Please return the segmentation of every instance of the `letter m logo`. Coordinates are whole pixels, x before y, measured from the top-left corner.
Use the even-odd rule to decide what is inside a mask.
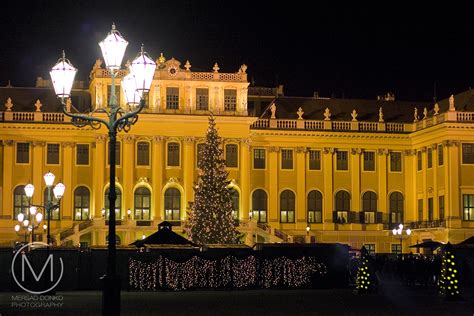
[[[39,275],[36,274],[33,268],[26,255],[22,253],[22,282],[26,281],[25,280],[25,261],[27,265],[36,281],[38,282],[42,276],[48,264],[50,265],[50,280],[52,283],[53,279],[53,254],[49,254],[49,255],[40,272]]]

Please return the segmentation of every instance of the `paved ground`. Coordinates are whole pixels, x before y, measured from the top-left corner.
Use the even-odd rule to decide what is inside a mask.
[[[261,290],[239,291],[202,291],[178,292],[122,292],[122,315],[194,315],[273,315],[406,315],[470,315],[474,315],[474,293],[465,294],[465,300],[458,302],[445,302],[438,297],[434,291],[421,288],[417,289],[407,289],[397,285],[385,286],[382,293],[371,295],[356,295],[349,289],[325,290]],[[48,315],[99,315],[101,310],[101,293],[93,291],[57,292],[63,299],[63,306],[55,308],[34,308],[12,307],[12,295],[23,295],[23,293],[0,293],[0,316],[19,315],[29,315],[33,316]],[[24,300],[15,302],[20,305]],[[32,303],[37,304],[42,302],[34,301]]]

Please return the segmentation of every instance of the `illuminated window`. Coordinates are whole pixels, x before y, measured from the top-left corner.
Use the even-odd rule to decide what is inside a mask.
[[[294,223],[295,221],[295,196],[293,192],[289,190],[284,190],[280,195],[280,222],[285,223]]]
[[[401,245],[399,244],[392,244],[391,247],[391,253],[394,254],[401,254]]]
[[[403,222],[403,216],[404,208],[403,204],[404,202],[403,195],[399,192],[392,192],[390,195],[389,200],[390,220],[390,224],[399,224]]]
[[[257,222],[262,223],[266,223],[267,221],[267,196],[266,192],[260,189],[258,189],[253,192],[252,197],[252,216],[257,219]]]
[[[56,208],[52,210],[51,211],[51,220],[59,220],[60,218],[60,208]],[[51,188],[50,196],[53,204],[58,204],[58,199],[56,199],[54,195],[53,188]],[[48,200],[48,188],[46,187],[44,191],[43,200],[44,205],[46,205],[46,203]],[[46,211],[44,215],[45,219],[48,219],[49,215]]]
[[[311,223],[322,223],[322,202],[323,198],[321,193],[316,190],[312,190],[314,191],[309,192],[307,199],[308,211],[308,222]]]
[[[337,192],[335,198],[335,208],[336,206],[334,222],[338,223],[348,223],[349,218],[350,204],[350,194],[346,191],[342,190]]]
[[[233,212],[232,210],[232,215],[234,219],[238,219],[239,217],[239,195],[238,191],[232,188],[228,190],[229,191],[232,202],[232,206]]]
[[[367,251],[369,255],[375,255],[375,244],[365,244],[363,245]]]
[[[24,189],[25,188],[24,184],[16,187],[13,193],[14,197],[13,196],[14,204],[14,220],[16,220],[18,215],[18,214],[22,213],[26,215],[29,210],[29,202]]]
[[[79,186],[81,187],[77,187],[74,191],[74,219],[77,220],[86,220],[90,218],[90,192],[88,188],[84,186]]]
[[[473,221],[474,219],[474,194],[463,194],[463,217],[465,221]]]
[[[181,194],[179,190],[175,188],[168,188],[165,193],[164,201],[165,209],[165,220],[172,221],[179,221],[180,219]]]
[[[368,192],[365,192],[362,198],[362,207],[364,214],[364,223],[367,224],[371,224],[375,223],[376,218],[377,204],[377,197],[376,193],[371,191],[366,191]]]
[[[134,199],[134,205],[135,209],[134,214],[134,218],[137,220],[150,220],[151,198],[151,194],[149,189],[145,187],[140,187],[135,190]]]

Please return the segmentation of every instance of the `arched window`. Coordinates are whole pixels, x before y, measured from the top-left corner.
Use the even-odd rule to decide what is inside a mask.
[[[322,195],[319,191],[315,190],[309,192],[307,199],[308,215],[308,222],[311,223],[322,223]]]
[[[290,190],[285,190],[281,192],[280,197],[280,222],[285,223],[294,223],[295,221],[295,194]]]
[[[48,191],[48,187],[46,187],[44,191],[43,200],[45,206],[48,200],[48,197],[50,197],[53,204],[57,205],[58,203],[58,199],[56,199],[53,192],[53,188],[51,188],[51,192],[49,194]],[[52,210],[51,211],[51,220],[59,220],[60,218],[60,208],[56,208]],[[48,219],[49,214],[45,210],[45,219]]]
[[[121,197],[122,193],[120,188],[116,186],[116,194],[115,207],[115,211],[116,219],[119,220],[122,218],[122,199]],[[105,200],[106,219],[110,218],[109,217],[109,201],[108,196],[109,192],[109,188],[105,191],[104,202]]]
[[[232,204],[233,210],[232,212],[233,218],[237,220],[239,217],[239,195],[238,191],[232,188],[228,190],[230,191],[229,192],[232,200]]]
[[[390,195],[389,201],[390,205],[389,204],[390,216],[390,224],[398,224],[403,223],[403,217],[404,207],[403,205],[404,201],[402,193],[398,192],[392,192]]]
[[[267,221],[267,195],[265,191],[261,189],[258,189],[253,192],[252,197],[252,216],[257,219],[257,222],[264,223],[268,222]]]
[[[334,214],[335,218],[334,219],[336,223],[343,223],[341,224],[347,223],[349,218],[350,204],[350,194],[346,191],[342,190],[338,192],[337,193],[335,197],[335,202],[336,209]]]
[[[180,219],[180,210],[181,198],[181,194],[179,190],[175,188],[168,188],[165,192],[164,200],[165,210],[165,220],[172,221],[179,221]]]
[[[90,192],[88,188],[84,186],[78,186],[74,191],[74,219],[77,220],[85,220],[89,219],[90,215]]]
[[[27,214],[29,208],[28,204],[28,199],[24,190],[25,186],[21,185],[16,187],[13,193],[14,197],[14,220],[16,220],[19,213]]]
[[[364,213],[364,223],[367,224],[371,224],[376,222],[377,202],[377,197],[376,193],[371,191],[368,191],[363,194],[362,201],[363,201],[362,205],[362,209]]]
[[[151,197],[151,193],[149,189],[145,187],[140,187],[135,190],[134,199],[134,205],[135,209],[134,214],[134,218],[137,220],[150,220],[150,213]]]

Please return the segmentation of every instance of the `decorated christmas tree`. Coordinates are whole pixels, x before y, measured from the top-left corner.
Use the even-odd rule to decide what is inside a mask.
[[[356,285],[356,289],[358,294],[365,293],[371,293],[376,291],[377,285],[377,281],[374,270],[373,265],[371,261],[370,255],[364,246],[361,250],[361,255],[360,262],[357,274]]]
[[[225,161],[223,157],[222,141],[218,134],[214,117],[211,114],[205,142],[198,154],[199,159],[198,164],[198,180],[195,186],[195,198],[188,213],[187,232],[193,241],[198,244],[232,244],[237,242],[237,232],[235,228],[232,213],[233,209],[231,196],[228,187],[230,181],[227,180],[228,174],[225,167]]]
[[[439,290],[441,295],[445,297],[446,300],[457,300],[461,298],[460,291],[459,275],[458,264],[457,265],[452,245],[448,242],[447,246],[444,246],[442,260],[440,276],[439,283]]]

